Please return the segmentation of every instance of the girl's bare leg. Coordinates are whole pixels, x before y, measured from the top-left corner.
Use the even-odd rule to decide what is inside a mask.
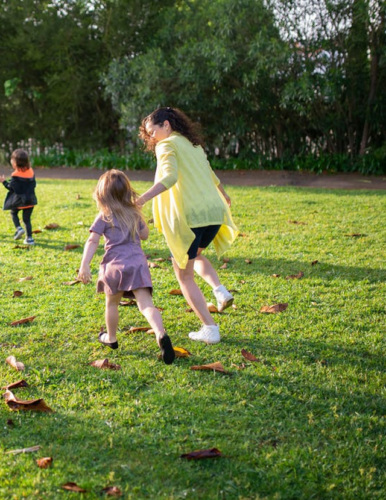
[[[106,298],[105,317],[107,332],[103,337],[103,341],[106,342],[113,343],[117,341],[116,335],[118,324],[119,318],[119,314],[118,307],[120,302],[123,295],[123,291],[113,295],[106,294]]]
[[[169,336],[165,332],[160,312],[154,305],[150,291],[146,288],[142,288],[133,290],[137,303],[139,309],[155,332],[157,342],[161,350],[163,360],[166,364],[170,364],[174,361],[175,355]]]
[[[175,273],[181,288],[181,290],[185,298],[195,313],[204,325],[216,325],[216,324],[208,310],[206,300],[194,279],[194,271],[195,259],[189,260],[185,269],[180,269],[173,258],[173,265]]]

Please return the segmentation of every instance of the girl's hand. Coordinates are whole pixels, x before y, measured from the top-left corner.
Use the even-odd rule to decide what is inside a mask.
[[[4,175],[0,175],[0,183],[3,183],[5,180],[5,176]]]
[[[78,273],[77,279],[81,281],[84,284],[90,283],[92,279],[90,268],[85,266],[86,267],[81,267]]]

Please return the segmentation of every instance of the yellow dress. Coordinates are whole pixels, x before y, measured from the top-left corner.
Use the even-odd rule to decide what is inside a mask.
[[[155,178],[155,183],[161,183],[168,189],[153,199],[153,214],[155,227],[164,235],[167,244],[177,264],[181,269],[185,269],[188,261],[187,252],[195,237],[190,228],[221,224],[221,228],[213,241],[218,258],[226,251],[237,237],[238,231],[232,219],[231,213],[224,197],[217,187],[221,183],[213,171],[201,146],[193,146],[191,142],[179,133],[173,132],[169,137],[157,143],[156,147],[157,167]]]

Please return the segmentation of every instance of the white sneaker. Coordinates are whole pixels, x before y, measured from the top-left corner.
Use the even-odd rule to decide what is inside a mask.
[[[18,240],[22,238],[22,237],[25,233],[25,232],[23,228],[19,226],[16,230],[16,231],[13,238],[15,239],[13,240]]]
[[[197,332],[190,332],[188,337],[192,340],[199,341],[203,342],[207,344],[215,344],[220,342],[220,336],[219,329],[218,325],[205,325]]]
[[[219,312],[221,312],[232,305],[234,298],[231,293],[227,290],[225,286],[221,285],[216,289],[213,292],[216,298],[217,302],[217,308]]]

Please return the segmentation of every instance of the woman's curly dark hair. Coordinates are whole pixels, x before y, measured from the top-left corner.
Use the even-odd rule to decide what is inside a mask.
[[[163,107],[154,111],[149,115],[143,119],[139,131],[139,136],[144,142],[146,150],[154,152],[156,143],[149,135],[146,130],[146,125],[150,123],[153,125],[162,125],[167,119],[169,122],[172,130],[179,133],[185,137],[195,146],[200,146],[205,147],[201,133],[201,128],[199,124],[194,122],[183,112],[177,108]]]

